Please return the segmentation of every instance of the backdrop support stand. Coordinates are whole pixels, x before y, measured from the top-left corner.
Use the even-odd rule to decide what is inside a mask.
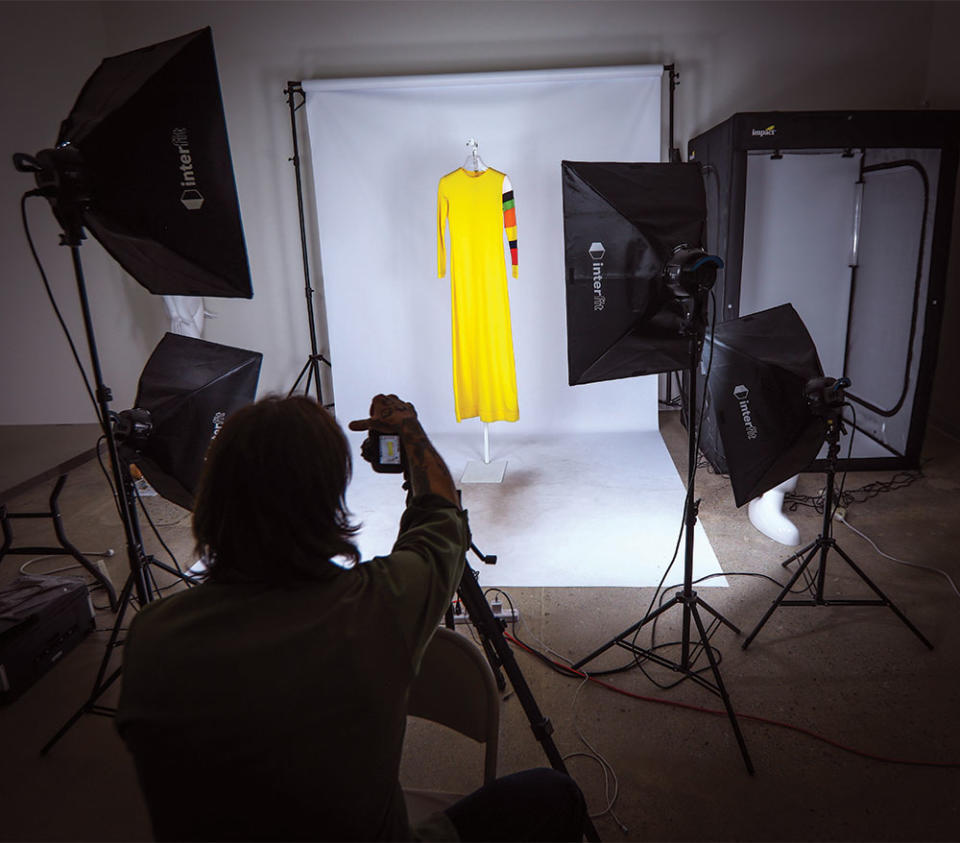
[[[886,595],[871,580],[840,547],[832,535],[832,521],[834,513],[834,482],[839,451],[839,439],[842,431],[841,406],[828,412],[826,436],[828,447],[826,481],[822,530],[815,540],[783,562],[784,568],[801,557],[802,562],[754,629],[743,642],[742,649],[746,649],[779,606],[884,606],[889,608],[920,640],[929,649],[933,650],[933,645]],[[876,595],[878,599],[829,599],[824,596],[828,554],[832,549]],[[814,597],[807,599],[785,599],[815,557],[819,557],[819,567],[815,579]]]
[[[739,635],[740,630],[703,600],[692,587],[693,577],[694,535],[700,501],[695,498],[695,477],[697,465],[696,409],[696,388],[689,389],[688,444],[688,473],[684,517],[685,542],[683,587],[667,602],[573,665],[573,669],[579,669],[614,646],[628,650],[638,659],[648,660],[680,673],[720,697],[723,702],[748,773],[754,775],[754,768],[709,640],[709,635],[701,617],[701,609]],[[680,660],[675,662],[662,656],[653,649],[640,647],[634,643],[638,631],[677,605],[682,606],[682,634]],[[694,384],[705,332],[705,302],[708,289],[696,292],[689,344],[689,383]],[[713,683],[692,668],[699,655],[695,648],[700,648],[706,655],[713,678]],[[697,640],[695,647],[691,647],[691,621],[696,628]]]
[[[314,305],[314,290],[311,284],[303,198],[302,181],[297,133],[296,112],[305,103],[305,94],[299,82],[289,81],[284,91],[286,95],[290,114],[293,155],[289,160],[293,163],[296,182],[305,295],[311,350],[304,365],[288,393],[288,397],[295,393],[305,376],[304,394],[308,396],[312,383],[315,393],[317,402],[330,410],[334,404],[324,404],[320,374],[320,363],[331,364],[318,350]],[[299,105],[294,105],[294,97],[298,93],[302,98]]]

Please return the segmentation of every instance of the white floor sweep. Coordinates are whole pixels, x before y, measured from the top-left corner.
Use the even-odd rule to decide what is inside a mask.
[[[496,459],[508,462],[500,484],[463,484],[462,490],[475,542],[483,553],[497,555],[497,565],[485,565],[471,553],[468,558],[484,587],[656,586],[672,556],[683,517],[684,486],[658,431],[638,433],[542,435],[502,435],[497,438]],[[357,540],[364,559],[390,552],[404,500],[400,476],[375,474],[359,457],[360,434],[348,434],[355,449],[354,474],[346,503],[364,527]],[[482,459],[482,442],[465,434],[441,434],[431,438],[447,462],[455,479],[460,477],[468,461]],[[698,523],[695,536],[694,578],[721,570],[704,531]],[[680,583],[684,572],[682,543],[666,585]],[[726,578],[716,577],[701,586],[726,586]]]

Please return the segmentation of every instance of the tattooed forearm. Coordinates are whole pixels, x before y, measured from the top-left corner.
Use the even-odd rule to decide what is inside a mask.
[[[407,462],[408,478],[413,496],[431,493],[440,495],[455,504],[459,504],[456,488],[445,462],[432,445],[418,420],[414,419],[406,419],[401,428],[401,441],[403,445]]]

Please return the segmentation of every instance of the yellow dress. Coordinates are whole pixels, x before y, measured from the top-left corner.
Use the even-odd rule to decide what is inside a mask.
[[[460,168],[446,175],[439,181],[437,209],[438,235],[438,272],[440,279],[446,276],[445,228],[449,222],[449,241],[451,288],[453,383],[457,421],[478,416],[485,422],[517,421],[519,414],[503,237],[506,230],[510,248],[513,278],[518,278],[515,210],[512,187],[506,175],[492,168],[476,173]]]

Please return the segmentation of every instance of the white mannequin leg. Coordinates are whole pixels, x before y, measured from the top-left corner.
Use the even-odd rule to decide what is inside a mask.
[[[748,503],[748,516],[751,524],[763,534],[780,543],[791,546],[800,545],[799,529],[781,512],[785,494],[795,490],[798,476],[796,475]]]

